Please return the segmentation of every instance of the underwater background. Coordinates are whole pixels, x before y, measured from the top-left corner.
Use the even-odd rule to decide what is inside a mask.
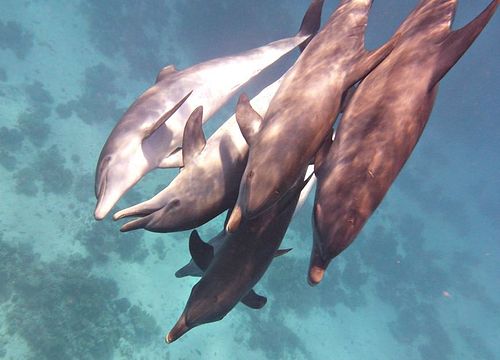
[[[264,1],[220,0],[77,1],[1,0],[0,10],[0,359],[454,359],[500,359],[500,99],[499,95],[500,21],[496,15],[470,49],[442,81],[436,104],[423,136],[391,190],[354,243],[331,264],[321,285],[311,289],[305,280],[312,239],[310,220],[313,196],[292,223],[282,244],[294,250],[274,261],[256,289],[268,298],[268,304],[259,312],[239,305],[221,321],[197,327],[170,346],[162,339],[180,315],[196,278],[175,279],[174,272],[189,261],[188,232],[158,234],[139,231],[123,234],[112,220],[94,221],[94,173],[99,153],[110,131],[131,102],[153,83],[159,70],[170,63],[181,69],[205,60],[246,50],[296,33],[309,0]],[[385,0],[373,2],[367,34],[367,45],[371,50],[386,41],[418,1]],[[151,197],[177,174],[178,170],[156,170],[134,187],[116,207],[120,209]],[[253,95],[284,72],[299,55],[295,52],[253,80],[244,90]],[[453,28],[461,27],[483,10],[489,0],[461,0]],[[237,96],[204,127],[207,137],[234,112]],[[224,215],[198,229],[203,239],[209,239],[221,230]],[[325,21],[337,5],[337,1],[327,0],[322,14]]]

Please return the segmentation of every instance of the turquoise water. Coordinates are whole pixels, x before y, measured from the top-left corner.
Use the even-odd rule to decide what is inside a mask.
[[[142,231],[121,234],[117,223],[94,221],[94,170],[102,145],[122,113],[154,80],[159,69],[170,63],[181,69],[204,60],[249,49],[296,33],[308,0],[272,1],[173,0],[125,1],[2,1],[0,20],[0,359],[498,359],[500,351],[500,235],[499,96],[500,22],[497,14],[466,54],[441,83],[437,102],[422,138],[388,195],[353,245],[332,263],[323,282],[313,289],[305,282],[312,236],[310,226],[312,198],[292,224],[283,243],[294,250],[274,262],[256,289],[268,297],[268,304],[259,312],[239,305],[222,321],[197,327],[169,346],[162,339],[180,315],[196,279],[177,279],[172,274],[189,260],[187,241],[190,232],[155,234]],[[374,2],[367,35],[368,48],[374,48],[386,40],[417,2],[389,0]],[[163,170],[150,173],[117,205],[119,209],[149,198],[177,174],[177,170]],[[253,94],[285,71],[298,56],[297,51],[261,75],[244,90]],[[463,26],[486,6],[488,1],[461,0],[453,27]],[[234,111],[236,97],[204,127],[209,134]],[[220,232],[223,216],[199,229],[204,240]],[[326,0],[323,19],[329,15],[338,2]]]

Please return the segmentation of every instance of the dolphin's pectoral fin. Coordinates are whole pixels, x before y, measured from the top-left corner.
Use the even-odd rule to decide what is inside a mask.
[[[440,55],[438,58],[438,62],[429,86],[430,91],[445,75],[456,63],[472,44],[487,24],[495,12],[499,0],[493,0],[486,9],[473,20],[463,27],[455,31],[451,32],[441,46],[440,51]]]
[[[158,128],[162,125],[180,108],[192,93],[194,91],[191,91],[175,105],[169,110],[160,116],[154,123],[147,127],[144,131],[143,137],[143,141],[153,134]]]
[[[372,51],[365,51],[364,55],[357,62],[348,80],[348,85],[353,85],[357,82],[362,79],[372,71],[376,67],[391,53],[399,39],[401,35],[396,33],[387,43]]]
[[[226,219],[226,223],[225,228],[228,233],[234,233],[239,227],[241,223],[242,219],[242,212],[241,208],[237,203],[234,208],[232,210],[230,214],[228,214],[228,218]]]
[[[328,155],[331,146],[333,142],[332,140],[333,134],[333,127],[328,133],[320,147],[315,155],[314,160],[314,172],[317,176],[319,172],[319,171]]]
[[[280,249],[276,250],[275,255],[274,253],[274,257],[278,257],[286,254],[292,250],[292,248],[289,248],[285,249]]]
[[[177,271],[175,273],[175,277],[180,278],[188,276],[198,277],[202,277],[203,273],[196,265],[191,262],[189,262],[189,263],[181,268]]]
[[[248,97],[246,94],[242,94],[239,99],[236,109],[236,119],[239,126],[241,132],[246,141],[249,145],[252,143],[253,139],[260,129],[263,120],[261,116],[253,109],[251,105]]]
[[[267,302],[267,298],[263,296],[259,295],[252,289],[241,299],[241,302],[245,305],[253,309],[261,309]]]
[[[183,160],[182,149],[178,148],[164,158],[161,161],[158,165],[159,168],[182,168],[184,165]]]
[[[155,83],[159,83],[158,82],[163,80],[168,76],[176,72],[176,69],[174,65],[168,65],[161,69],[157,76]]]
[[[202,127],[203,111],[203,107],[199,105],[193,112],[190,116],[185,126],[183,136],[182,151],[182,155],[184,166],[190,162],[194,158],[204,149],[206,142]]]
[[[303,36],[312,35],[299,46],[301,52],[303,51],[310,41],[313,35],[317,33],[320,27],[321,23],[322,8],[323,6],[324,0],[312,0],[312,1],[305,14],[302,21],[298,35]]]
[[[202,240],[196,230],[193,230],[190,235],[189,242],[189,250],[191,255],[194,262],[201,270],[205,271],[208,267],[214,256],[214,250],[212,246]]]

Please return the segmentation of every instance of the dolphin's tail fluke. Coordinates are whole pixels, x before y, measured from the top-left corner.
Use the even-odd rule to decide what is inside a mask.
[[[441,45],[439,61],[438,65],[435,69],[432,80],[431,78],[429,89],[433,88],[459,60],[472,44],[482,31],[494,14],[500,0],[493,0],[475,19],[460,29],[451,32],[447,39]]]
[[[300,51],[303,51],[308,44],[312,38],[318,31],[320,29],[321,21],[322,9],[324,0],[312,0],[312,1],[306,12],[302,21],[300,29],[298,35],[303,36],[311,35],[311,37],[300,45],[299,44]]]

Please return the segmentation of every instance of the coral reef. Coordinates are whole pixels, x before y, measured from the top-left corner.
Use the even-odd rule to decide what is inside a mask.
[[[35,182],[35,180],[38,176],[37,172],[33,168],[29,167],[25,167],[15,172],[13,177],[15,181],[15,190],[17,194],[20,194],[33,197],[38,193],[38,188]]]
[[[0,128],[0,150],[8,152],[13,152],[18,151],[21,149],[24,138],[23,133],[17,129],[8,128],[4,126]]]
[[[154,250],[159,260],[164,260],[166,256],[166,249],[165,244],[162,238],[158,237],[159,238],[156,238],[153,246],[153,250]]]
[[[35,105],[40,104],[53,104],[54,100],[51,94],[45,89],[44,84],[37,80],[31,84],[25,86],[25,91],[27,95],[29,100]]]
[[[29,52],[33,46],[33,42],[34,36],[32,32],[23,28],[21,24],[13,21],[9,21],[6,23],[0,22],[0,49],[9,49],[13,51],[17,58],[21,60],[25,59]]]
[[[14,175],[16,192],[24,195],[33,196],[37,194],[38,190],[38,184],[40,184],[44,193],[49,193],[61,195],[68,193],[72,185],[74,176],[70,170],[65,167],[65,159],[62,155],[57,145],[54,145],[46,150],[42,150],[38,152],[34,161],[28,166],[17,171]]]
[[[254,2],[226,2],[221,0],[213,1],[210,7],[205,6],[202,0],[193,0],[188,2],[177,2],[176,6],[178,26],[176,35],[181,43],[191,45],[186,50],[191,56],[198,61],[226,55],[263,45],[267,41],[271,41],[286,36],[292,36],[298,29],[301,19],[291,19],[286,7],[278,2],[265,2],[266,12],[262,11],[263,6],[259,6]],[[277,22],[290,25],[293,29],[273,26]],[[203,29],[192,24],[204,23]],[[231,27],[231,34],[223,30]],[[221,45],[214,48],[213,44]],[[247,28],[251,24],[251,29]]]
[[[177,63],[172,56],[175,52],[168,45],[168,34],[167,30],[171,12],[165,2],[161,0],[153,0],[146,3],[136,2],[125,2],[116,0],[104,2],[96,0],[82,2],[81,10],[88,22],[90,39],[98,50],[106,56],[111,58],[117,56],[125,58],[129,65],[131,78],[152,81],[160,69],[169,63]],[[168,54],[171,58],[162,58],[162,54]]]
[[[24,338],[32,351],[33,359],[111,359],[122,338],[137,347],[146,346],[160,330],[154,319],[140,307],[123,298],[117,299],[118,291],[117,284],[112,280],[91,274],[91,259],[73,256],[65,260],[59,259],[49,263],[41,261],[29,245],[10,245],[0,238],[0,301],[4,302],[9,298],[11,303],[7,311],[7,330],[10,335],[17,334]]]
[[[89,67],[85,70],[83,92],[79,98],[57,106],[56,109],[58,116],[64,119],[69,118],[74,111],[81,120],[88,124],[92,124],[110,120],[117,121],[124,110],[117,108],[115,97],[119,92],[115,84],[115,80],[116,76],[113,70],[102,63]]]
[[[85,247],[87,251],[93,260],[99,263],[108,262],[110,254],[114,253],[118,254],[121,260],[131,262],[137,262],[142,263],[149,253],[143,244],[142,238],[142,234],[138,232],[122,233],[117,232],[116,224],[109,220],[104,220],[100,222],[93,222],[91,226],[79,230],[76,237]]]
[[[61,153],[57,145],[53,145],[49,149],[41,151],[37,154],[37,158],[33,165],[33,167],[37,173],[37,177],[42,183],[42,188],[45,193],[64,194],[70,190],[74,177],[71,171],[65,167],[65,159]]]
[[[249,309],[248,312],[249,320],[246,327],[242,327],[249,336],[248,341],[248,347],[254,351],[261,350],[266,356],[269,359],[302,358],[308,359],[312,356],[303,342],[300,337],[287,326],[284,321],[286,315],[273,314],[271,318],[263,319],[263,313]],[[299,353],[302,356],[298,357]]]
[[[45,144],[50,134],[50,125],[45,121],[50,115],[51,109],[45,105],[41,104],[32,109],[19,115],[17,122],[19,130],[28,138],[33,145],[39,147]]]
[[[2,150],[0,150],[0,165],[4,167],[5,169],[9,171],[13,171],[15,169],[17,165],[17,161],[15,157],[6,152]]]

